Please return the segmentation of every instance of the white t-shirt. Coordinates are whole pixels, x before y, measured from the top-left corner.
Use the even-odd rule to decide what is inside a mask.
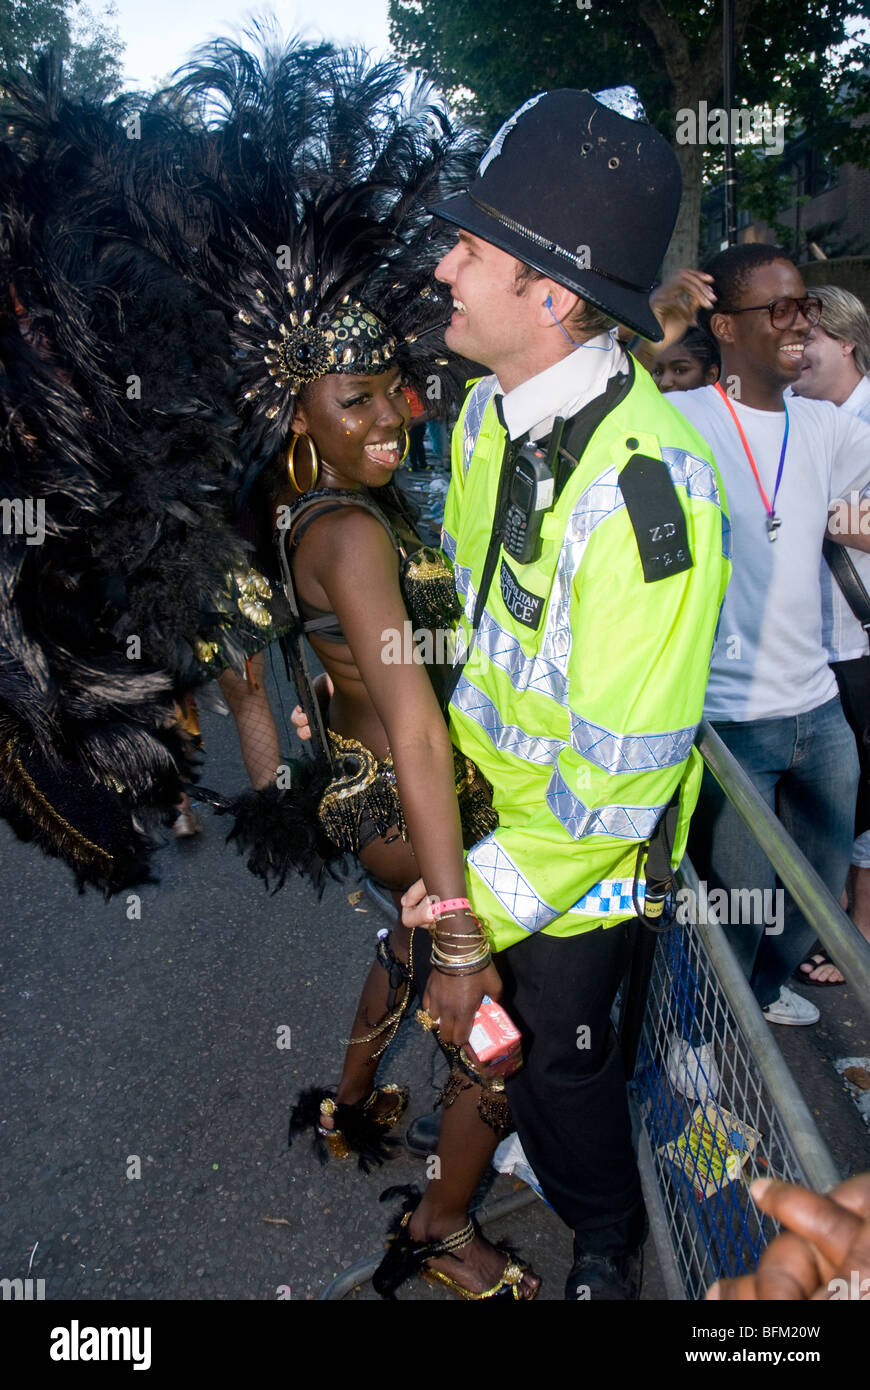
[[[870,426],[830,403],[793,398],[787,402],[790,426],[786,456],[774,513],[782,521],[774,543],[768,539],[765,508],[732,416],[713,385],[690,392],[671,393],[669,398],[709,443],[722,476],[732,528],[733,574],[724,602],[712,659],[704,713],[711,719],[740,721],[791,716],[813,710],[838,694],[822,641],[822,607],[819,557],[827,522],[829,500],[861,490],[870,479]],[[767,498],[772,499],[785,427],[785,412],[758,410],[730,400],[748,440]]]

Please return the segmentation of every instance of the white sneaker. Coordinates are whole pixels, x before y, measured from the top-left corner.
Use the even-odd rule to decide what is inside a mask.
[[[721,1081],[712,1047],[708,1042],[695,1045],[684,1039],[674,1038],[670,1048],[667,1067],[668,1078],[675,1090],[689,1099],[704,1104],[718,1097]]]
[[[807,1026],[817,1023],[820,1017],[820,1011],[815,1005],[787,987],[782,986],[779,998],[763,1009],[764,1018],[770,1023],[792,1026]]]

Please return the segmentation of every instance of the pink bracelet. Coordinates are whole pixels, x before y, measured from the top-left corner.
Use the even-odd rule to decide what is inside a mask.
[[[453,899],[437,901],[431,904],[433,918],[437,919],[446,912],[454,910],[465,910],[471,913],[471,906],[468,898],[455,898]]]

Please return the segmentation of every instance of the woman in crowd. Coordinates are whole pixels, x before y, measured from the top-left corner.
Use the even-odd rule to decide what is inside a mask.
[[[714,383],[718,380],[720,365],[718,348],[713,338],[699,327],[689,327],[678,341],[655,352],[650,371],[653,378],[662,393],[693,390]]]

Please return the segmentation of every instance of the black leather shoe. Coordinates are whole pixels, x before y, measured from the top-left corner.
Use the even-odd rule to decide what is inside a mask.
[[[619,1256],[581,1255],[577,1258],[566,1283],[565,1298],[570,1301],[637,1301],[640,1296],[643,1267],[643,1252],[640,1248],[635,1251]]]
[[[405,1142],[410,1151],[416,1156],[425,1158],[436,1152],[440,1134],[441,1124],[441,1111],[434,1111],[423,1115],[414,1120],[408,1127],[405,1136]]]

